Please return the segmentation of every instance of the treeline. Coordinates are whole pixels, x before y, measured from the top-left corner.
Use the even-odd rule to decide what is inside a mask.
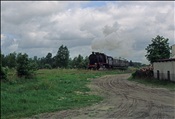
[[[131,59],[129,62],[129,66],[138,68],[141,67],[148,66],[145,64],[143,64],[139,62],[133,62]]]
[[[39,58],[36,56],[32,57],[34,58],[29,58],[27,54],[25,52],[24,54],[20,53],[17,54],[16,52],[11,53],[5,56],[4,54],[1,54],[1,65],[0,63],[1,69],[1,79],[6,79],[7,77],[7,70],[10,69],[15,69],[17,72],[17,76],[20,77],[31,78],[36,70],[41,69],[49,69],[62,68],[66,68],[73,69],[71,68],[80,69],[87,69],[88,67],[88,63],[89,61],[88,56],[84,57],[80,55],[80,54],[73,58],[73,59],[69,57],[69,51],[67,47],[68,46],[65,46],[61,45],[58,50],[55,56],[51,55],[53,54],[49,52],[45,57]],[[129,66],[136,67],[140,67],[144,65],[138,62],[134,62],[130,61],[129,64]]]
[[[16,69],[18,77],[23,77],[28,78],[32,77],[33,74],[35,70],[41,69],[45,69],[62,68],[71,68],[86,69],[88,65],[88,59],[87,55],[86,57],[81,56],[80,54],[73,58],[73,59],[69,57],[69,51],[67,47],[62,45],[61,45],[58,50],[56,55],[54,56],[53,57],[52,53],[48,53],[45,57],[39,58],[36,56],[32,57],[34,58],[29,58],[27,54],[25,52],[24,54],[20,53],[17,54],[16,52],[11,53],[5,56],[4,54],[1,54],[1,79],[6,79],[7,69]]]
[[[80,55],[80,54],[73,58],[73,59],[69,57],[69,51],[67,47],[62,45],[58,50],[57,54],[54,56],[49,52],[45,57],[39,58],[36,56],[35,56],[32,58],[28,58],[28,56],[25,52],[23,55],[27,55],[26,56],[28,59],[31,66],[35,69],[44,69],[61,68],[79,68],[86,69],[88,64],[88,56],[84,57]],[[17,68],[18,63],[17,62],[21,53],[18,53],[14,52],[5,56],[4,54],[1,54],[1,61],[2,67],[15,68]]]

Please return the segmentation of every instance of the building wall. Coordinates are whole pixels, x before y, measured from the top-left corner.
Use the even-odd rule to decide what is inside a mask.
[[[161,79],[162,80],[168,80],[168,70],[170,74],[170,77],[169,77],[171,81],[175,81],[175,61],[168,61],[166,62],[155,62],[153,63],[154,71],[154,77],[157,78]],[[158,72],[157,72],[159,69],[159,78],[158,76]]]

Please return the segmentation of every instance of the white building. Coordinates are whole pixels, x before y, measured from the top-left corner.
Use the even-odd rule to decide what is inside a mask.
[[[160,60],[156,62],[153,63],[153,65],[154,77],[162,80],[170,80],[175,82],[175,43],[172,47],[172,51],[171,58],[169,59]]]

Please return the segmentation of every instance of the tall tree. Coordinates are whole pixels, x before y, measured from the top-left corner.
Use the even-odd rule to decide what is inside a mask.
[[[58,57],[54,56],[52,59],[52,68],[57,68],[57,63],[56,58]]]
[[[69,57],[69,51],[67,47],[62,45],[61,45],[56,55],[56,63],[58,67],[63,68],[67,68],[68,67]]]
[[[51,67],[53,63],[52,62],[52,53],[48,53],[45,59],[46,60],[46,64],[50,65]]]
[[[162,36],[157,35],[157,37],[153,38],[152,39],[152,43],[147,46],[146,49],[147,50],[147,54],[145,55],[148,60],[148,62],[149,60],[151,64],[152,63],[157,60],[160,59],[165,59],[170,57],[170,47],[168,41],[170,39],[166,38],[165,38]]]

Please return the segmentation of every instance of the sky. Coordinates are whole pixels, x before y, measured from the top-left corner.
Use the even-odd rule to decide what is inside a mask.
[[[70,52],[70,57],[73,58],[79,54],[85,57],[90,55],[92,51],[104,53],[115,58],[121,57],[130,60],[150,64],[145,57],[146,53],[145,48],[150,44],[152,39],[159,35],[169,39],[170,46],[175,44],[175,2],[171,1],[100,1],[31,1],[1,1],[1,53],[6,55],[13,52],[22,53],[27,53],[31,57],[37,56],[40,57],[45,57],[50,52],[54,57],[61,45],[67,46]]]

